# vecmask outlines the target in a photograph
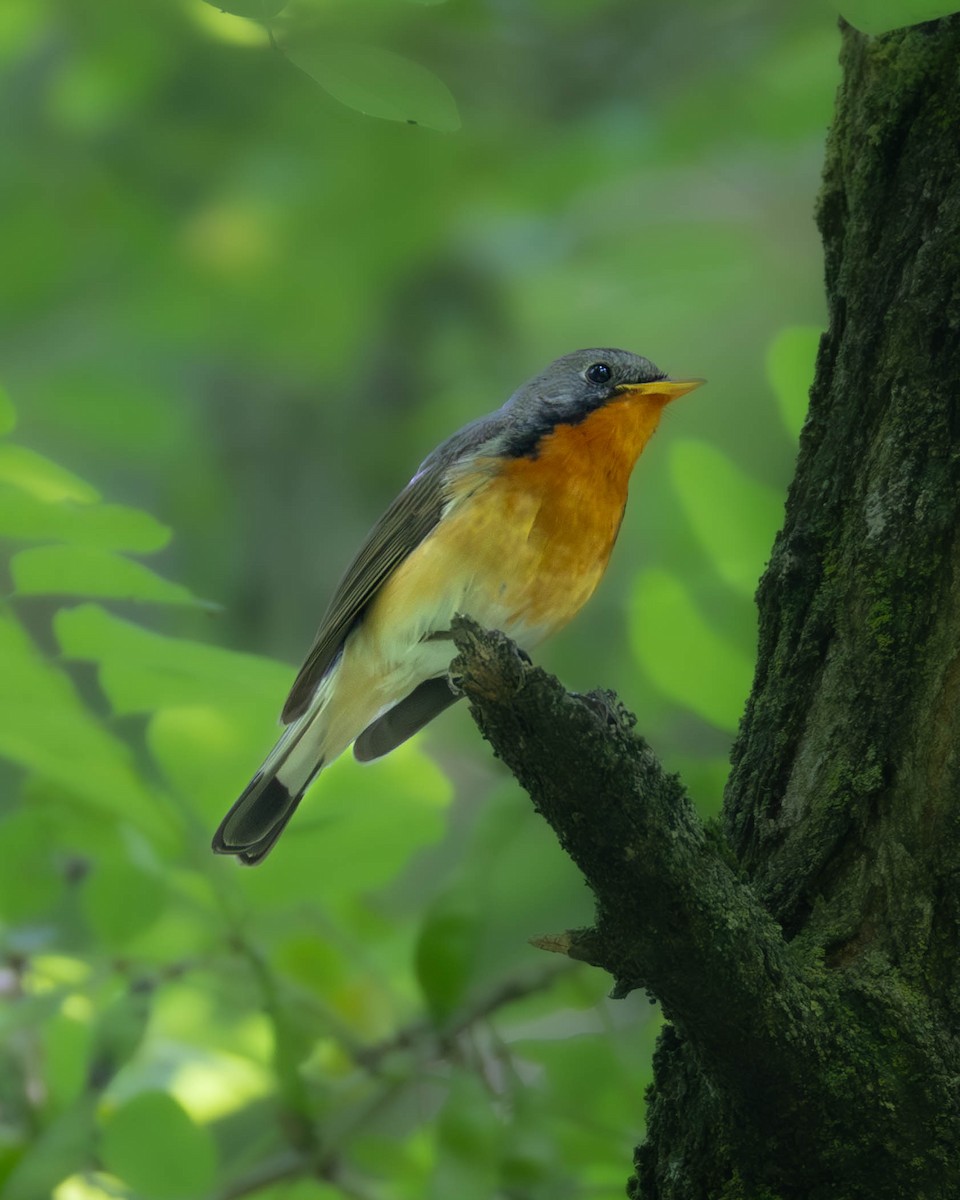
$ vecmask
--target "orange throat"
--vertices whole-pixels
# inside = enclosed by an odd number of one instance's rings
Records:
[[[538,467],[550,475],[556,474],[561,479],[587,481],[602,491],[611,490],[622,495],[624,502],[631,472],[644,448],[658,427],[665,403],[664,398],[657,396],[632,397],[626,396],[598,408],[580,423],[573,425],[559,425],[541,440],[536,458],[523,460],[535,475]]]
[[[665,402],[659,397],[625,397],[600,407],[578,424],[561,424],[540,440],[535,457],[523,457],[509,462],[504,472],[510,485],[542,496],[540,522],[549,537],[563,534],[564,526],[595,538],[598,552],[609,554],[618,529],[626,501],[630,475],[640,454],[658,426]]]

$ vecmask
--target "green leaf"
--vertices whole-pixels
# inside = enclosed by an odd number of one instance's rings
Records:
[[[32,547],[19,552],[11,558],[10,567],[16,592],[21,595],[92,596],[132,601],[211,607],[181,585],[168,581],[142,564],[96,547],[60,545]]]
[[[157,1091],[142,1092],[116,1109],[106,1120],[102,1132],[101,1149],[104,1165],[146,1200],[187,1200],[208,1195],[216,1174],[216,1149],[210,1132],[193,1122],[184,1110],[170,1095]]]
[[[88,1067],[92,1043],[92,1028],[89,1019],[78,1019],[58,1006],[57,1011],[40,1026],[44,1067],[44,1076],[51,1105],[58,1110],[78,1101],[86,1088]]]
[[[242,17],[258,20],[268,20],[279,14],[287,5],[290,0],[204,0],[210,6],[223,12]]]
[[[285,49],[288,58],[342,104],[368,115],[384,119],[421,125],[443,132],[454,132],[460,128],[461,122],[455,98],[441,79],[420,64],[380,47],[356,44],[332,44],[325,40],[306,42]]]
[[[52,461],[24,447],[9,443],[0,444],[0,483],[12,484],[41,500],[48,502],[73,501],[80,503],[93,503],[100,499],[99,494],[91,485]]]
[[[88,1097],[84,1097],[58,1115],[38,1133],[3,1184],[2,1200],[33,1200],[54,1195],[58,1186],[64,1179],[89,1166],[93,1127],[92,1105]]]
[[[88,1087],[95,1092],[104,1092],[115,1077],[136,1055],[147,1033],[153,1008],[155,995],[153,987],[145,981],[134,980],[108,1003],[100,1006],[91,1032],[87,1079]]]
[[[0,916],[5,924],[15,924],[27,920],[36,922],[45,916],[62,895],[64,886],[63,874],[56,861],[55,831],[48,813],[38,806],[23,805],[0,820],[0,842],[10,863],[15,863],[18,869],[0,873]]]
[[[10,432],[16,426],[16,411],[4,388],[0,387],[0,436],[4,435]]]
[[[845,20],[863,33],[875,35],[891,30],[940,18],[958,11],[957,0],[842,0],[837,9]]]
[[[69,501],[51,502],[43,500],[10,484],[0,484],[0,536],[37,541],[54,540],[107,549],[148,553],[162,548],[170,540],[171,530],[144,511],[117,505],[89,504],[81,506]]]
[[[116,715],[126,715],[191,705],[250,709],[263,724],[265,742],[294,675],[292,666],[190,640],[167,637],[116,616],[94,603],[59,611],[54,618],[54,630],[63,654],[68,658],[95,662],[99,668],[99,682]]]
[[[681,439],[671,446],[670,465],[671,477],[687,516],[703,549],[725,582],[745,596],[752,598],[782,516],[783,502],[779,493],[748,477],[724,454],[707,443]]]
[[[338,1186],[325,1184],[313,1179],[284,1179],[279,1183],[257,1188],[254,1200],[345,1200],[345,1192]],[[404,1194],[398,1190],[395,1194],[397,1200],[401,1200]],[[112,1196],[105,1200],[116,1200]],[[77,1200],[85,1200],[81,1197]]]
[[[751,683],[753,663],[742,651],[706,624],[680,582],[667,572],[652,569],[639,575],[634,588],[630,628],[631,641],[636,657],[655,685],[670,699],[685,706],[721,729],[735,730]]]
[[[797,437],[805,420],[821,335],[821,331],[813,326],[791,326],[783,329],[776,335],[767,352],[766,363],[767,377],[777,397],[782,418],[791,435]]]
[[[471,888],[460,888],[444,893],[428,910],[419,934],[415,955],[415,967],[418,981],[435,1022],[441,1024],[453,1014],[463,997],[472,974],[480,928],[478,899]]]
[[[55,782],[68,797],[79,797],[99,810],[135,824],[157,836],[165,835],[168,824],[157,808],[156,798],[146,789],[133,767],[129,749],[108,733],[83,707],[66,675],[45,661],[16,621],[0,609],[0,660],[3,664],[4,685],[0,690],[0,755],[36,774],[38,778]]]
[[[83,911],[101,942],[111,948],[121,947],[152,924],[163,911],[166,893],[161,879],[154,873],[140,869],[131,863],[122,861],[108,861],[99,863],[94,871],[85,879],[81,895]]]

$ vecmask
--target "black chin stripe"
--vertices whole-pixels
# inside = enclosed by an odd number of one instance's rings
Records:
[[[524,457],[535,458],[539,455],[539,445],[543,437],[556,426],[551,426],[547,429],[521,429],[514,432],[505,441],[503,447],[503,456],[509,458],[520,458]]]
[[[616,396],[614,395],[592,403],[588,402],[577,408],[558,414],[554,420],[545,420],[536,424],[519,427],[507,434],[503,443],[503,453],[505,457],[519,458],[526,457],[534,459],[538,457],[541,441],[561,426],[575,426],[581,423],[594,412]]]

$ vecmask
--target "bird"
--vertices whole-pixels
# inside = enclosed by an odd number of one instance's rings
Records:
[[[568,623],[590,598],[605,571],[622,522],[632,468],[659,424],[665,405],[706,382],[700,378],[671,379],[646,358],[622,349],[582,349],[562,356],[512,394],[499,409],[466,425],[431,452],[369,533],[334,592],[313,643],[281,712],[284,733],[215,832],[211,848],[249,865],[259,863],[274,846],[317,774],[352,744],[358,761],[374,760],[400,745],[458,699],[447,677],[456,650],[449,627],[455,614],[468,615],[484,627],[501,630],[527,652]]]

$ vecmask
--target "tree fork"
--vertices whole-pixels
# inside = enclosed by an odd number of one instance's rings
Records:
[[[927,1027],[896,994],[886,998],[889,1048],[877,1042],[871,1006],[843,993],[832,973],[798,940],[790,944],[746,883],[739,880],[720,836],[702,826],[677,777],[666,774],[611,693],[568,694],[554,677],[531,665],[504,635],[487,631],[460,617],[453,630],[460,654],[451,671],[484,735],[530,795],[584,875],[596,898],[596,927],[568,933],[559,947],[612,973],[618,996],[642,985],[658,999],[675,1028],[669,1042],[688,1045],[709,1087],[725,1097],[712,1121],[728,1116],[727,1149],[739,1142],[736,1160],[766,1144],[780,1173],[804,1185],[783,1195],[813,1195],[810,1186],[829,1188],[823,1195],[838,1196],[834,1148],[855,1113],[866,1166],[888,1180],[902,1149],[914,1183],[924,1144],[903,1145],[901,1107],[926,1110],[926,1121],[939,1119],[945,1099],[931,1084]]]
[[[631,1194],[644,1200],[924,1198],[960,1196],[960,675],[960,71],[960,16],[872,38],[843,26],[842,78],[817,217],[824,238],[829,315],[784,523],[758,594],[761,637],[754,685],[736,745],[721,829],[703,828],[676,778],[666,775],[611,693],[571,696],[501,637],[459,620],[454,674],[485,737],[522,783],[588,881],[596,898],[596,927],[552,938],[551,946],[610,970],[619,994],[642,985],[660,1000],[670,1022],[658,1046],[646,1142],[638,1148]]]

